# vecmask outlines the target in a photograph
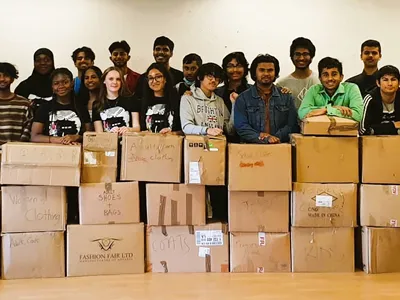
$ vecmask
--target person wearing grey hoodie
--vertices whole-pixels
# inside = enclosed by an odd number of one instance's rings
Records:
[[[233,119],[224,103],[223,99],[215,94],[214,92],[219,84],[223,79],[223,69],[214,63],[208,63],[201,66],[198,72],[198,76],[195,83],[195,86],[191,88],[191,95],[183,95],[181,99],[180,110],[181,123],[183,132],[188,135],[205,135],[216,136],[224,134],[230,135],[234,133],[233,123]]]

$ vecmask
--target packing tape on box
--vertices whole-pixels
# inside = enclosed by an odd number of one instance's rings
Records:
[[[162,266],[164,270],[164,273],[168,273],[168,269],[167,262],[165,261],[160,261],[160,263]]]
[[[180,225],[178,221],[178,202],[174,200],[171,200],[171,224],[174,225]]]
[[[337,125],[336,120],[334,117],[328,116],[328,117],[330,121],[330,125],[328,129],[328,133],[329,133],[333,130],[344,131],[349,131],[358,129],[359,124],[357,123],[350,125]]]
[[[192,221],[193,219],[192,213],[193,211],[193,205],[192,194],[186,193],[186,224],[190,225],[194,222]]]
[[[226,234],[224,235],[228,234],[229,228],[228,229],[228,224],[222,224],[222,230],[223,234]]]
[[[161,229],[162,233],[164,236],[168,236],[167,229],[167,228],[164,224],[162,227],[161,225]]]
[[[257,194],[258,197],[264,197],[264,192],[262,191],[258,191]]]
[[[229,265],[227,264],[221,264],[220,268],[221,266],[221,273],[229,273]]]
[[[259,225],[257,226],[258,228],[258,232],[265,232],[266,230],[265,231],[265,226],[263,225]]]
[[[205,268],[207,273],[210,272],[211,272],[211,256],[207,254],[205,256]]]
[[[172,185],[173,187],[173,191],[179,192],[179,184],[174,184]]]
[[[105,183],[105,188],[106,192],[111,192],[112,190],[112,183]]]
[[[188,228],[189,234],[194,235],[194,226],[193,225],[189,225]]]
[[[166,201],[166,196],[162,195],[160,195],[159,206],[159,212],[158,221],[158,225],[161,226],[165,224],[165,219]]]

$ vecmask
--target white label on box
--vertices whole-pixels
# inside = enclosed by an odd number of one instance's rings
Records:
[[[257,273],[264,273],[264,267],[257,267]]]
[[[195,232],[196,242],[196,246],[223,246],[224,236],[221,230],[201,230]]]
[[[332,207],[332,204],[333,200],[332,196],[326,195],[317,195],[316,198],[316,206],[319,207]]]
[[[390,186],[391,194],[394,195],[398,195],[398,186]]]
[[[106,153],[105,151],[105,156],[108,157],[114,157],[115,155],[115,151],[107,151]]]
[[[189,183],[194,184],[199,184],[201,183],[200,170],[199,162],[189,162]]]
[[[84,152],[84,164],[92,165],[96,165],[97,163],[97,161],[95,157],[94,157],[92,152]]]
[[[199,248],[199,257],[201,257],[205,258],[207,256],[205,255],[210,255],[210,248],[200,247]]]
[[[265,246],[266,244],[266,234],[263,232],[259,232],[258,235],[258,240],[259,246]]]
[[[398,227],[397,226],[398,223],[396,219],[391,219],[390,222],[390,226],[394,227]]]
[[[217,152],[220,150],[217,148],[210,148],[210,150],[209,148],[210,152]]]

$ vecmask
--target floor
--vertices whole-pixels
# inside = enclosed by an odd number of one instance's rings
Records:
[[[73,278],[0,281],[0,300],[50,300],[55,299],[62,300],[66,299],[81,300],[131,300],[151,299],[176,300],[202,300],[227,299],[231,300],[242,299],[260,300],[273,299],[338,299],[342,300],[347,299],[400,299],[400,274],[365,275],[361,272],[349,274],[212,274],[154,274]]]

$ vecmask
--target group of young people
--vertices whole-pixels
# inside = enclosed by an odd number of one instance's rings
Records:
[[[9,141],[28,141],[46,143],[71,144],[81,143],[84,131],[113,132],[121,135],[127,132],[149,131],[164,134],[188,134],[216,136],[225,134],[230,142],[259,143],[284,143],[289,141],[289,134],[299,132],[299,121],[305,118],[322,115],[350,118],[360,123],[360,134],[400,134],[399,70],[393,66],[384,66],[378,70],[378,63],[382,55],[380,42],[368,39],[361,46],[361,59],[365,65],[362,73],[343,82],[343,68],[340,61],[331,57],[322,58],[318,64],[318,75],[309,68],[317,51],[310,39],[301,37],[294,39],[290,47],[290,57],[295,67],[294,72],[280,79],[280,66],[277,58],[268,54],[260,54],[249,64],[243,52],[234,52],[227,55],[220,66],[214,63],[204,63],[198,54],[192,53],[185,56],[182,62],[182,71],[172,68],[169,62],[174,52],[174,44],[168,37],[162,36],[155,39],[153,47],[154,61],[142,75],[128,68],[131,48],[126,41],[116,41],[109,46],[110,59],[114,65],[103,71],[95,66],[95,53],[88,46],[75,49],[72,56],[78,74],[75,78],[71,71],[65,68],[56,68],[53,53],[45,47],[34,52],[34,69],[31,76],[19,84],[13,93],[10,86],[18,76],[18,70],[11,63],[0,63],[0,145]],[[248,84],[248,73],[255,84]]]

